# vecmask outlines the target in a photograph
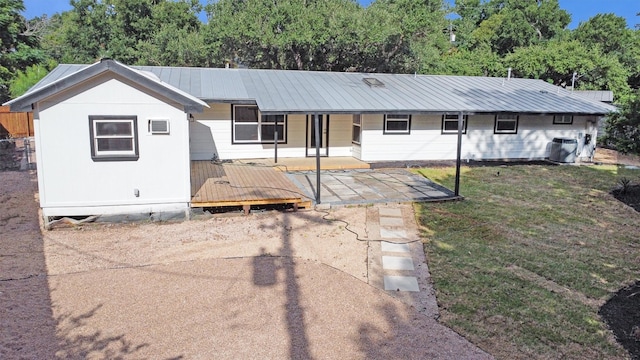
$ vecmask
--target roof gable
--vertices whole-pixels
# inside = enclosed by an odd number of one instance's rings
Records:
[[[30,111],[33,104],[64,91],[99,75],[111,72],[131,80],[143,87],[178,103],[184,106],[184,112],[202,112],[203,108],[208,106],[205,102],[161,80],[153,75],[127,66],[111,59],[104,59],[99,62],[89,65],[59,66],[22,96],[8,102],[4,105],[10,105],[12,111]]]

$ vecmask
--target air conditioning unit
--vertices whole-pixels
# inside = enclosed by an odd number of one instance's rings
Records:
[[[169,120],[167,119],[150,119],[149,122],[149,133],[154,134],[169,134],[170,129],[169,128]]]

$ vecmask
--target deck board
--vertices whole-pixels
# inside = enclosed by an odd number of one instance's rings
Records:
[[[208,207],[250,205],[289,204],[296,204],[302,207],[310,207],[310,200],[303,195],[300,189],[289,180],[284,173],[268,166],[253,166],[245,164],[237,164],[231,163],[215,164],[208,161],[191,161],[191,185],[192,207]]]

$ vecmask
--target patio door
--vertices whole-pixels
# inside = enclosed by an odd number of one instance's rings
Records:
[[[319,119],[320,131],[320,142],[319,146],[320,150],[320,156],[324,157],[328,156],[329,136],[329,115],[318,115]],[[316,147],[315,124],[315,115],[307,115],[307,127],[306,156],[311,157],[316,156]]]

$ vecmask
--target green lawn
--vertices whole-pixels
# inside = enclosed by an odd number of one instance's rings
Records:
[[[458,202],[418,204],[417,209],[425,243],[425,249],[441,312],[441,321],[498,358],[573,358],[577,359],[624,358],[628,355],[615,341],[598,315],[598,308],[618,289],[640,278],[640,214],[615,199],[609,193],[623,176],[640,183],[640,172],[611,166],[567,166],[516,165],[488,167],[464,167],[461,182],[461,193],[466,199]],[[453,188],[454,168],[418,169],[423,175],[448,187]]]

